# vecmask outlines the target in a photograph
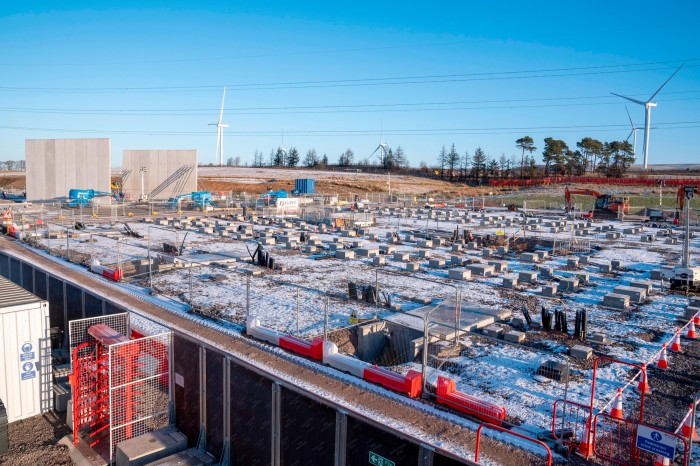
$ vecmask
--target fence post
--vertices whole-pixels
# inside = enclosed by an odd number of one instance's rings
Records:
[[[295,336],[299,337],[299,322],[300,314],[299,299],[299,295],[300,293],[298,288],[297,287],[296,298],[296,334]]]
[[[251,275],[247,275],[246,286],[246,322],[250,314],[250,289]]]
[[[327,340],[328,334],[327,336],[328,328],[328,323],[329,303],[329,298],[330,297],[326,296],[324,314],[324,340]]]

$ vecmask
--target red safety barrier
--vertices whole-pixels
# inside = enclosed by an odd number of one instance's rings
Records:
[[[159,379],[159,382],[162,387],[167,387],[169,382],[169,365],[167,357],[163,357],[168,354],[168,352],[164,345],[158,342],[153,341],[148,345],[138,345],[141,351],[157,359],[159,362],[158,372],[162,374]],[[138,340],[146,337],[146,335],[136,330],[132,329],[131,330],[130,340]]]
[[[478,463],[479,459],[481,439],[481,432],[484,427],[493,429],[503,433],[511,435],[536,444],[541,446],[547,451],[547,458],[546,465],[551,466],[552,462],[552,453],[549,447],[544,442],[510,430],[506,429],[502,427],[487,423],[485,423],[478,426],[475,451],[475,462]]]
[[[454,381],[445,377],[439,376],[437,383],[437,398],[438,403],[444,404],[458,410],[474,416],[485,421],[500,426],[506,418],[506,408],[491,403],[483,401],[475,397],[456,390],[456,385]]]
[[[590,406],[568,400],[560,399],[554,402],[552,421],[552,435],[554,439],[562,441],[572,452],[579,444],[581,439],[585,437],[584,433],[590,414]]]
[[[398,392],[406,394],[411,397],[418,397],[422,391],[422,374],[414,370],[409,370],[405,376],[376,366],[368,366],[364,371],[363,379],[372,382],[377,383],[385,387]]]
[[[594,452],[596,457],[621,466],[634,465],[646,466],[659,464],[659,455],[637,448],[637,435],[639,426],[651,427],[656,431],[675,438],[677,449],[682,449],[678,454],[683,466],[687,466],[688,448],[687,441],[679,435],[665,430],[650,426],[646,426],[630,419],[617,419],[606,413],[600,413],[595,416],[593,425],[594,429]],[[668,465],[677,458],[668,458]]]
[[[524,187],[540,185],[565,184],[575,183],[584,184],[611,185],[646,186],[656,186],[657,178],[619,178],[597,177],[578,177],[558,176],[556,177],[546,177],[534,179],[518,180],[489,180],[489,186],[498,187]],[[664,179],[666,186],[673,186],[690,185],[698,183],[699,179]]]
[[[291,335],[279,337],[279,347],[283,348],[319,361],[323,359],[323,338],[315,338],[310,342],[295,337]]]

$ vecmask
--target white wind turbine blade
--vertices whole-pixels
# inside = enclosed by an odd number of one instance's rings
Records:
[[[674,72],[657,90],[648,100],[647,102],[651,102],[654,98],[665,86],[680,70],[684,65],[685,64],[681,64]]]
[[[627,106],[625,106],[628,117],[629,120],[633,131],[636,129],[632,120],[629,112]]]
[[[646,105],[646,102],[645,102],[635,99],[629,97],[614,93],[611,93],[611,94],[625,99],[631,101],[640,105]]]
[[[223,93],[221,106],[220,115],[218,122],[218,124],[221,124],[222,122],[224,110],[224,106],[226,91],[226,86],[224,86],[224,90]]]

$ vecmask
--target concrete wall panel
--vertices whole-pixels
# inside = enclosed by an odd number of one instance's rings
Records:
[[[105,192],[110,191],[110,140],[105,138],[97,139],[33,139],[25,140],[27,199],[31,201],[61,197],[67,196],[71,188],[92,189]]]
[[[164,190],[155,196],[156,199],[166,199],[171,197],[175,194],[181,194],[197,191],[197,167],[198,155],[197,150],[124,150],[123,155],[123,165],[122,170],[132,170],[122,189],[126,198],[136,200],[140,198],[141,192],[141,175],[140,168],[145,166],[146,170],[144,177],[144,192],[147,196],[169,177],[184,166],[193,166],[194,168],[189,174],[185,184],[180,193],[174,193],[174,189],[177,182],[172,183]]]

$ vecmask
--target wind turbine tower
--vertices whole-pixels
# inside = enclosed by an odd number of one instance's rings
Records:
[[[684,65],[683,63],[656,91],[647,101],[642,101],[618,94],[614,93],[610,93],[616,96],[621,97],[634,103],[641,105],[645,107],[645,118],[644,139],[643,150],[644,160],[643,167],[646,171],[648,167],[648,155],[650,131],[651,109],[658,104],[652,101],[672,78],[676,75]]]
[[[226,87],[224,87],[221,106],[220,114],[218,122],[210,124],[210,126],[217,126],[217,136],[216,159],[218,159],[218,165],[223,167],[224,163],[224,157],[223,134],[223,129],[229,127],[229,125],[222,122],[223,118],[225,97],[226,93]]]

